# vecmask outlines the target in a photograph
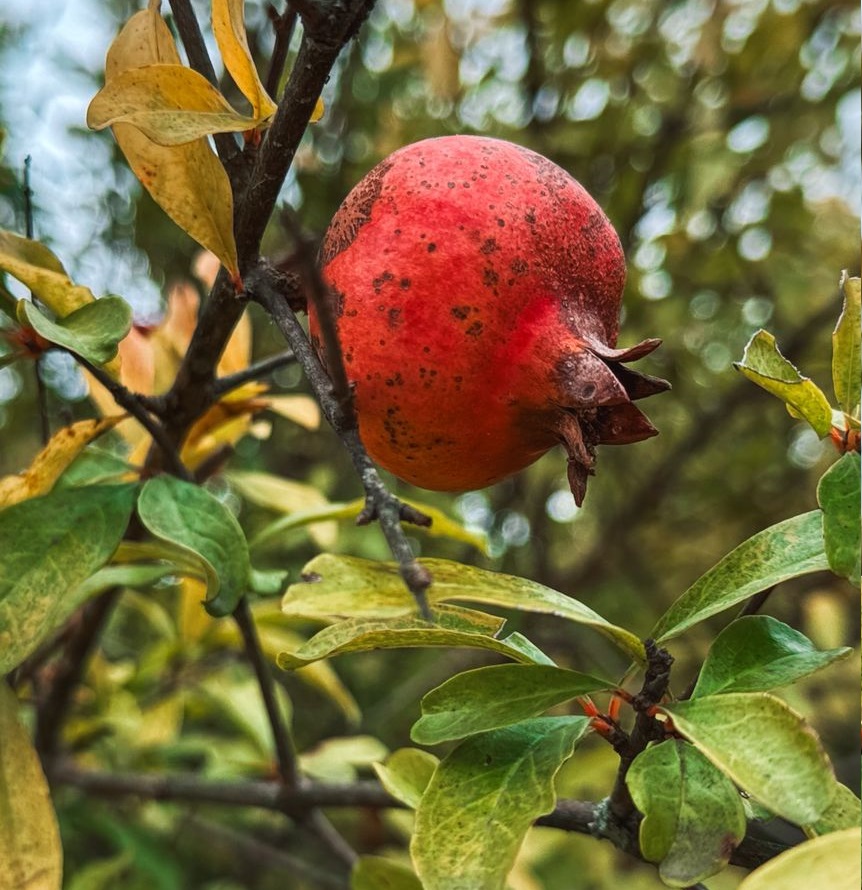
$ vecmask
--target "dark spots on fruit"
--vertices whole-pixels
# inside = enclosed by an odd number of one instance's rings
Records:
[[[529,263],[522,258],[517,257],[510,262],[510,270],[517,275],[525,274],[529,269]]]
[[[344,354],[344,358],[345,362],[349,364],[352,363],[353,359],[353,352],[351,351],[346,351]]]
[[[475,321],[466,329],[465,333],[469,336],[474,337],[480,336],[483,330],[483,326],[482,322]]]
[[[483,269],[483,284],[487,287],[493,287],[497,285],[499,281],[499,274],[490,266],[488,266]]]
[[[453,377],[453,381],[456,383],[461,383],[463,380],[463,376],[459,375],[457,375]]]
[[[378,342],[378,345],[382,347],[386,345],[386,340],[381,338]]]
[[[394,376],[390,378],[388,378],[384,381],[386,386],[389,387],[403,386],[404,380],[400,372],[396,372]]]
[[[411,285],[411,281],[408,277],[404,277],[400,279],[399,285],[402,290],[408,290]]]
[[[380,163],[364,177],[351,193],[342,208],[337,212],[325,234],[320,251],[320,261],[322,266],[326,266],[339,254],[351,245],[364,225],[370,221],[373,207],[379,198],[382,190],[385,177],[393,163],[388,158]]]
[[[486,238],[480,247],[480,252],[485,255],[488,255],[497,251],[500,249],[498,243],[495,238]]]
[[[536,216],[535,209],[531,207],[525,212],[524,216],[524,220],[527,224],[527,225],[533,227],[536,223]]]
[[[424,346],[422,350],[423,354],[430,354],[431,350],[429,346]]]
[[[402,230],[400,228],[396,228],[394,231],[394,235],[396,236],[400,236],[402,234]]]
[[[393,273],[387,270],[377,277],[372,280],[372,286],[376,294],[379,294],[384,284],[394,279]]]
[[[505,227],[505,220],[501,218],[497,218],[496,222],[499,227]]]
[[[352,310],[348,310],[343,314],[347,317],[351,317],[349,318],[355,317],[359,314],[357,309],[350,309]]]
[[[468,182],[466,181],[462,183],[462,187],[465,189],[469,189],[471,188],[471,184]]]
[[[448,183],[447,181],[447,186],[449,189],[453,189],[457,186],[456,185],[454,182],[450,181]]]
[[[435,243],[434,242],[430,242],[427,247],[427,251],[428,253],[432,253],[436,251],[437,247]]]
[[[402,323],[402,310],[399,308],[389,308],[387,316],[387,323],[390,329],[393,329]]]
[[[469,315],[471,311],[471,307],[467,306],[455,306],[450,311],[451,315],[460,320],[466,320]]]

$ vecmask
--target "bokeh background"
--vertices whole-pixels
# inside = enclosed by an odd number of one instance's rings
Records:
[[[317,236],[352,185],[388,152],[423,137],[475,132],[509,139],[545,154],[576,176],[601,204],[620,234],[629,263],[621,345],[661,336],[665,345],[638,366],[673,382],[673,391],[643,404],[661,436],[635,446],[600,449],[597,476],[580,511],[573,505],[559,448],[516,477],[484,492],[432,495],[393,481],[396,491],[432,503],[489,537],[489,553],[416,533],[416,550],[516,574],[556,587],[644,637],[669,604],[724,553],[761,528],[815,507],[816,479],[837,455],[732,367],[754,330],[769,328],[793,362],[830,393],[830,333],[840,310],[839,273],[859,274],[860,150],[860,14],[858,5],[817,0],[581,0],[380,0],[356,41],[343,53],[325,92],[326,114],[309,129],[281,198]],[[74,278],[99,293],[119,293],[132,303],[142,324],[158,321],[169,286],[191,278],[196,246],[169,221],[137,185],[108,135],[85,130],[85,107],[99,86],[104,54],[117,29],[139,6],[113,0],[0,0],[0,227],[24,232],[23,164],[30,155],[36,237],[49,243]],[[213,643],[190,654],[164,642],[164,623],[177,620],[175,591],[167,589],[143,604],[130,597],[118,611],[88,680],[87,723],[75,738],[87,755],[120,768],[177,768],[224,775],[242,774],[249,727],[224,712],[252,708],[245,669]],[[60,812],[72,889],[324,887],[298,872],[287,878],[237,867],[242,857],[207,855],[206,825],[278,839],[285,829],[261,814],[94,802],[63,792]],[[309,752],[327,738],[373,735],[391,749],[405,744],[422,693],[460,669],[487,662],[473,652],[419,651],[348,656],[335,664],[340,679],[363,713],[358,723],[322,692],[285,675],[299,744]],[[660,887],[653,870],[624,859],[607,844],[540,829],[532,834],[511,885],[516,890]],[[312,486],[332,501],[355,499],[361,489],[335,436],[274,419],[268,437],[241,440],[231,467],[267,471]],[[783,694],[815,722],[846,781],[858,781],[858,659],[852,659]],[[810,576],[776,590],[766,609],[825,647],[858,643],[858,592],[826,576]],[[34,367],[20,363],[0,369],[0,474],[21,470],[40,446]],[[542,617],[512,622],[564,665],[610,674],[626,667],[602,639]],[[83,378],[63,356],[50,355],[42,367],[53,428],[92,412]],[[595,740],[563,772],[564,794],[595,798],[607,793],[614,765],[613,753]],[[386,852],[403,842],[404,817],[365,814],[338,815],[340,827],[366,852]],[[139,733],[165,695],[154,677],[169,659],[183,661],[181,715],[148,747]],[[258,554],[260,563],[298,571],[320,548],[320,537],[300,530],[275,540]],[[675,689],[683,689],[726,615],[674,641]],[[344,523],[327,549],[386,559],[380,532]],[[265,2],[245,4],[251,41],[265,71],[273,40]],[[247,530],[259,529],[273,515],[241,503],[227,481],[215,479],[211,487],[236,508]],[[257,358],[283,348],[265,319],[253,315]],[[281,392],[306,392],[297,369],[287,368],[273,379]],[[285,252],[291,240],[275,221],[264,245],[273,256]],[[740,876],[731,872],[708,882],[716,890],[735,886]],[[204,23],[209,5],[196,3]]]

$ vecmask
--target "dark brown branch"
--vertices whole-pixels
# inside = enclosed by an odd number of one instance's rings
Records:
[[[199,23],[189,0],[170,0],[171,10],[191,67],[209,81],[214,87],[218,88],[218,81],[202,35]],[[216,133],[214,139],[220,158],[228,166],[237,160],[240,154],[240,150],[233,133]]]
[[[254,670],[258,683],[273,736],[280,777],[286,787],[291,789],[298,787],[300,779],[295,746],[290,731],[279,706],[276,691],[276,685],[269,665],[263,653],[254,620],[246,596],[240,599],[233,616],[242,636],[246,654]]]
[[[653,707],[661,702],[667,692],[670,679],[670,670],[673,660],[667,651],[661,648],[652,640],[645,640],[647,664],[642,690],[634,697],[631,703],[636,713],[635,723],[626,745],[620,752],[620,763],[612,792],[609,801],[609,809],[614,821],[631,829],[634,837],[639,816],[626,783],[627,772],[635,758],[653,741],[658,741],[664,737],[664,727],[652,714]]]
[[[246,276],[247,291],[268,313],[281,331],[306,374],[327,419],[346,447],[365,490],[366,504],[358,520],[362,524],[377,519],[407,587],[413,595],[424,618],[431,620],[425,593],[431,582],[430,574],[416,560],[401,524],[402,520],[422,525],[431,524],[424,515],[402,503],[388,491],[361,442],[352,409],[348,415],[346,405],[335,396],[330,378],[317,357],[301,325],[288,304],[288,300],[272,283],[279,280],[271,269],[262,265]]]
[[[154,418],[145,406],[150,402],[147,398],[133,393],[122,384],[115,380],[102,369],[79,356],[73,354],[79,364],[83,367],[103,386],[109,391],[116,403],[138,421],[150,435],[161,450],[165,465],[171,473],[185,480],[191,480],[189,472],[182,462],[177,449],[167,434],[161,422]]]
[[[213,385],[213,393],[215,397],[219,397],[251,381],[258,380],[271,374],[278,370],[294,363],[296,359],[292,352],[286,351],[260,361],[243,370],[216,379]]]
[[[370,5],[364,0],[354,0],[337,18],[336,25],[325,40],[317,40],[313,32],[307,28],[282,99],[257,155],[247,189],[238,204],[235,219],[235,229],[240,268],[243,274],[257,262],[260,242],[287,173],[321,91],[358,15]],[[168,409],[167,431],[171,441],[178,445],[195,419],[212,403],[215,366],[244,308],[226,272],[222,268],[201,314],[182,365],[167,399]]]
[[[74,691],[83,676],[84,666],[98,639],[112,611],[120,592],[120,588],[112,588],[82,607],[76,616],[62,655],[58,661],[46,668],[47,690],[44,697],[39,697],[36,712],[35,746],[44,766],[48,766],[57,751],[61,729],[69,708]],[[43,677],[37,681],[41,687]]]
[[[267,12],[273,27],[275,39],[268,72],[265,83],[266,90],[271,97],[276,98],[278,88],[286,62],[290,44],[293,36],[298,18],[297,12],[289,5],[283,14],[279,14],[272,5],[268,5]]]
[[[308,782],[288,791],[280,782],[266,781],[231,782],[206,780],[184,774],[164,775],[129,773],[109,773],[79,768],[70,762],[53,764],[48,773],[49,781],[56,786],[72,786],[90,795],[108,798],[136,797],[148,800],[244,806],[294,813],[325,807],[330,808],[402,809],[404,804],[390,796],[376,781],[360,781],[352,783],[330,783]],[[577,800],[560,800],[550,814],[538,818],[534,824],[616,841],[600,824],[605,803]],[[731,864],[753,869],[787,849],[785,845],[763,840],[748,834],[731,857]],[[638,858],[636,834],[622,848]]]

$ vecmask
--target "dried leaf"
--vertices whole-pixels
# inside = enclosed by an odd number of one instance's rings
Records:
[[[117,123],[113,128],[114,135],[132,170],[154,199],[174,222],[200,244],[215,253],[232,275],[239,273],[233,232],[233,197],[227,174],[205,138],[179,146],[160,146],[130,124]],[[180,59],[169,30],[159,15],[157,3],[151,3],[150,8],[134,15],[125,25],[109,50],[106,62],[106,82],[110,83],[126,71],[154,64],[180,64]]]
[[[77,422],[58,431],[36,457],[28,469],[20,474],[0,478],[0,509],[50,491],[59,477],[89,443],[116,425],[122,418],[118,416],[99,420],[90,419]]]
[[[5,271],[23,283],[39,300],[59,317],[63,317],[91,302],[96,298],[87,287],[74,284],[68,276],[61,262],[44,244],[0,229],[0,270]]]
[[[154,142],[163,146],[177,146],[220,132],[240,132],[252,129],[258,124],[257,119],[238,114],[211,83],[197,72],[178,64],[154,64],[128,69],[111,78],[89,104],[86,122],[91,129],[98,130],[121,123],[133,125]]]
[[[267,93],[260,80],[249,48],[243,16],[244,0],[213,0],[212,9],[212,28],[223,60],[228,71],[236,84],[252,106],[254,118],[260,123],[275,114],[277,107]]]

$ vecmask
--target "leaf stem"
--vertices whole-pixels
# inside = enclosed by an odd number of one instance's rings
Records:
[[[219,397],[251,381],[258,380],[282,368],[295,363],[296,359],[292,352],[288,350],[257,362],[243,370],[216,379],[213,385],[214,396]]]

